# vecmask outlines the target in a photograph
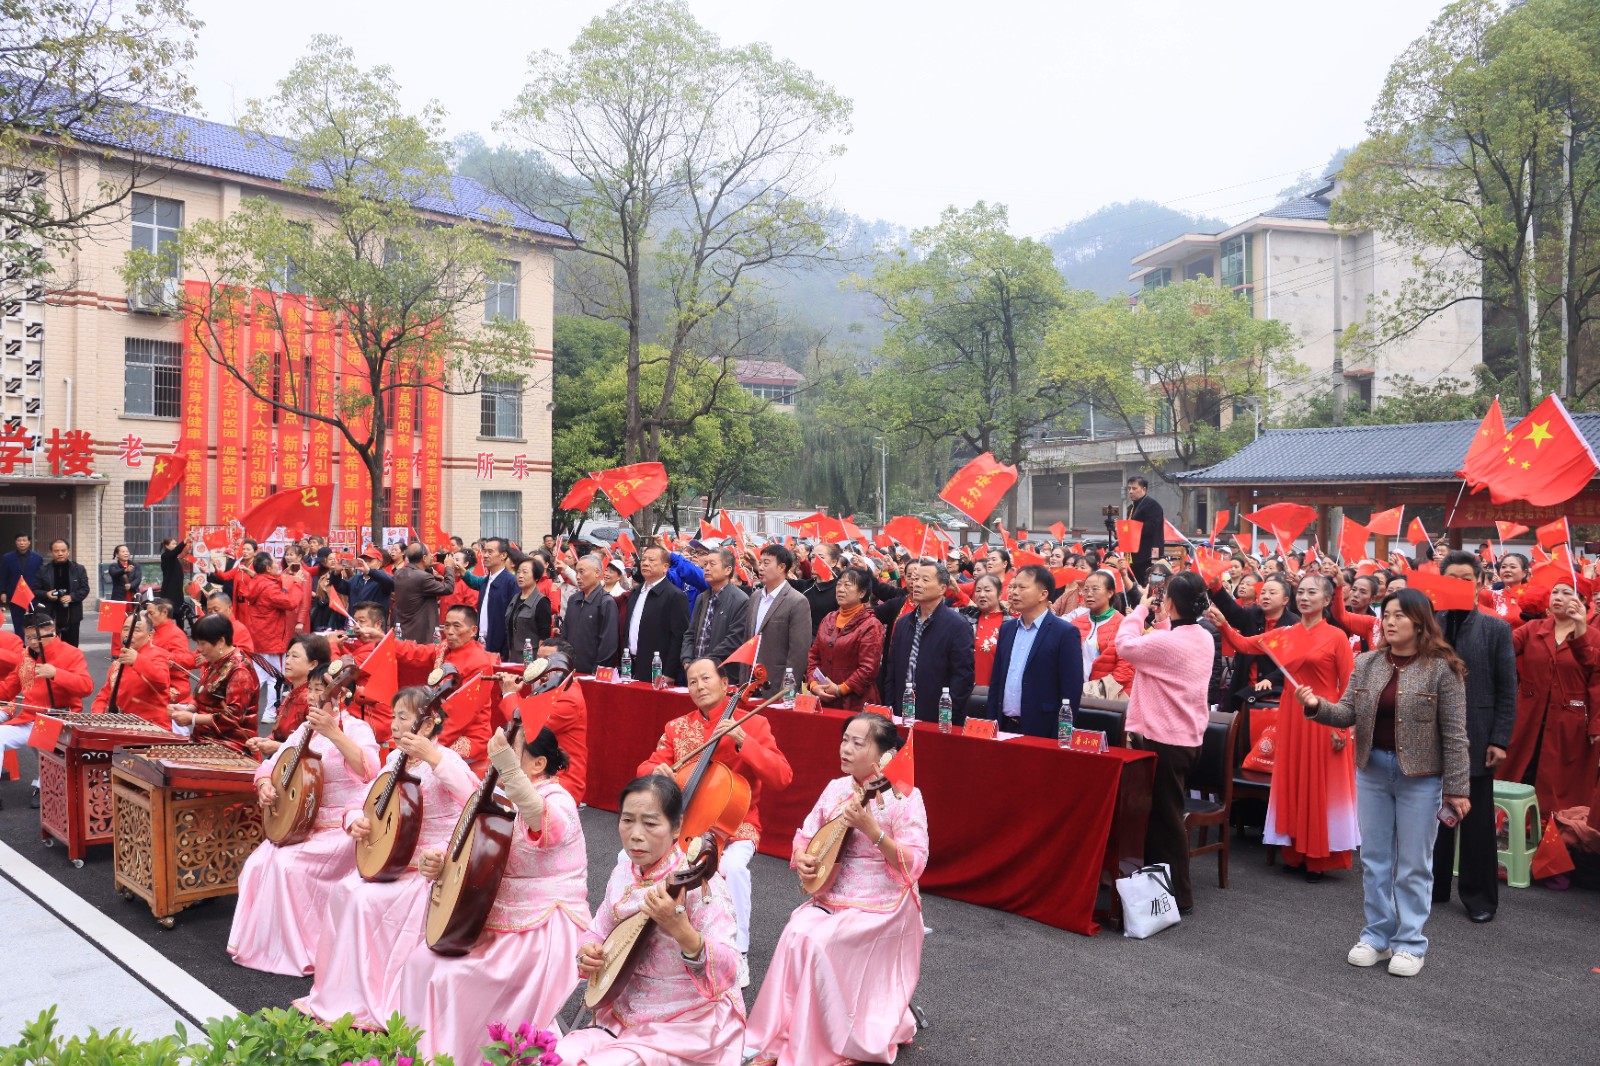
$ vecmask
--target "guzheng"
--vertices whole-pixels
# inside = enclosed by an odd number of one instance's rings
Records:
[[[237,879],[246,860],[262,839],[261,818],[253,782],[258,761],[221,744],[200,743],[117,750],[112,757],[116,888],[127,898],[139,897],[148,902],[159,924],[171,928],[178,912],[202,899],[237,893]]]
[[[40,837],[48,846],[58,839],[66,845],[69,860],[80,867],[90,845],[112,843],[113,815],[110,766],[112,750],[126,745],[181,744],[184,738],[137,716],[120,713],[55,713],[40,716],[62,723],[52,750],[39,753]]]

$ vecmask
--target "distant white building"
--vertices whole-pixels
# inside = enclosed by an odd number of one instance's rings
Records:
[[[794,406],[796,393],[806,380],[802,374],[783,363],[775,361],[740,360],[735,371],[735,377],[739,384],[755,396],[771,401],[774,405],[792,410]]]

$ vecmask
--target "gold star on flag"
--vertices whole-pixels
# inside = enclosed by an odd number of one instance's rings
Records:
[[[1525,439],[1532,442],[1536,450],[1543,441],[1553,439],[1553,435],[1548,431],[1549,421],[1533,424]]]

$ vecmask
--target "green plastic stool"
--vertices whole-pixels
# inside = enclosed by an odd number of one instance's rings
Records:
[[[1507,883],[1509,887],[1526,888],[1531,885],[1531,861],[1541,837],[1543,827],[1534,788],[1526,784],[1496,780],[1493,786],[1493,798],[1495,807],[1506,815],[1505,832],[1501,837],[1497,826],[1498,862],[1507,870]]]

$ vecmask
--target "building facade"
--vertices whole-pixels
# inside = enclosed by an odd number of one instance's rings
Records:
[[[57,536],[71,541],[76,559],[103,572],[116,544],[127,543],[138,560],[153,561],[164,538],[184,535],[195,516],[212,526],[237,517],[237,508],[281,487],[314,483],[306,465],[313,438],[311,424],[287,432],[276,415],[266,430],[221,369],[185,360],[185,324],[145,293],[128,293],[120,273],[130,249],[158,250],[196,220],[225,218],[249,197],[268,196],[290,217],[316,218],[313,194],[286,186],[289,151],[215,123],[169,115],[183,148],[166,158],[142,158],[139,190],[103,218],[45,281],[8,289],[0,314],[0,543],[28,531],[42,545]],[[554,250],[576,243],[564,229],[534,218],[475,183],[456,176],[450,195],[417,204],[444,225],[508,219],[511,237],[502,244],[506,272],[486,286],[483,315],[520,318],[533,332],[535,353],[521,380],[486,381],[478,394],[417,399],[413,417],[391,420],[396,455],[412,457],[394,483],[410,500],[390,501],[408,526],[432,539],[422,520],[425,493],[447,532],[538,540],[551,516],[551,374]],[[172,451],[186,431],[191,464],[203,453],[206,472],[188,489],[182,519],[178,490],[151,508],[142,506],[155,462]],[[85,149],[74,158],[72,180],[86,190],[105,177],[126,181],[119,156]],[[337,487],[355,481],[334,431],[326,469]],[[240,421],[257,423],[229,442],[219,438]],[[232,495],[236,478],[249,478],[249,496]],[[172,287],[189,281],[179,264]],[[349,512],[336,501],[335,525]],[[425,440],[425,405],[433,440]]]

